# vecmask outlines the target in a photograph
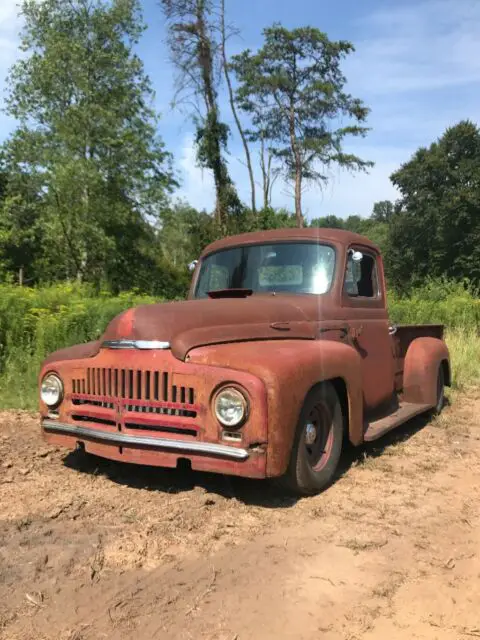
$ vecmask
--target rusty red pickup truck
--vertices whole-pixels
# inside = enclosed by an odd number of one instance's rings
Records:
[[[77,448],[108,459],[164,467],[188,463],[193,469],[254,478],[277,478],[296,495],[316,494],[332,482],[346,442],[357,446],[380,437],[418,414],[440,412],[444,402],[444,387],[451,384],[449,357],[441,325],[395,326],[389,322],[382,257],[377,247],[364,237],[345,231],[325,229],[287,229],[238,235],[208,245],[195,266],[187,301],[138,306],[114,318],[99,341],[60,350],[44,360],[39,383],[42,434],[49,443],[72,449]]]

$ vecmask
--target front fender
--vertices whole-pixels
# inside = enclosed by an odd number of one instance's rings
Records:
[[[449,352],[445,343],[441,339],[426,337],[421,337],[412,341],[407,351],[404,364],[403,389],[403,399],[407,402],[425,404],[435,407],[437,401],[437,379],[439,368],[445,361],[449,366]]]
[[[363,400],[361,376],[361,358],[357,351],[348,345],[328,340],[283,340],[222,344],[194,349],[187,355],[187,361],[209,365],[215,365],[251,373],[262,379],[266,386],[268,398],[268,431],[267,476],[277,476],[283,474],[287,467],[298,420],[305,398],[312,387],[325,380],[336,380],[345,387],[348,407],[348,427],[350,441],[356,445],[363,441]]]
[[[59,361],[74,360],[94,357],[99,353],[100,347],[100,340],[90,342],[76,345],[58,350],[50,354],[41,364],[42,372],[46,366]]]

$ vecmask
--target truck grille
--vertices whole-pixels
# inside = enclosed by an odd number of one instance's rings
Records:
[[[182,405],[193,405],[195,401],[195,393],[194,388],[190,387],[171,385],[169,372],[149,371],[128,369],[96,368],[87,368],[86,377],[72,380],[72,393],[84,396],[95,396],[107,399],[116,398],[133,401],[127,405],[132,406],[131,411],[150,409],[150,407],[141,406],[137,407],[134,401],[147,401],[173,403],[178,403]],[[100,401],[100,406],[106,406],[106,402]]]

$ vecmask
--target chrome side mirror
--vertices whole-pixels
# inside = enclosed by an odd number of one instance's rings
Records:
[[[394,324],[389,327],[389,335],[392,336],[396,335],[398,328],[399,327],[395,324]]]
[[[362,261],[363,259],[363,253],[359,251],[352,251],[352,258],[353,262],[358,263]]]
[[[188,266],[189,271],[192,272],[194,271],[198,263],[198,260],[193,260]]]

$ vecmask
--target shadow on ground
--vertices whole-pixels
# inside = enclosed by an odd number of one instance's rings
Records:
[[[176,469],[172,469],[135,465],[103,459],[78,450],[68,454],[64,459],[64,464],[68,467],[82,473],[93,475],[100,475],[118,484],[140,489],[176,494],[189,491],[199,486],[209,493],[217,494],[228,499],[236,499],[246,504],[268,508],[289,508],[295,505],[299,498],[287,495],[275,483],[194,471],[186,465],[180,465]],[[408,440],[425,427],[430,421],[429,416],[419,416],[392,431],[377,441],[356,448],[347,444],[338,471],[336,480],[347,474],[352,466],[365,464],[369,458],[376,458],[384,454],[385,450],[392,446]]]

